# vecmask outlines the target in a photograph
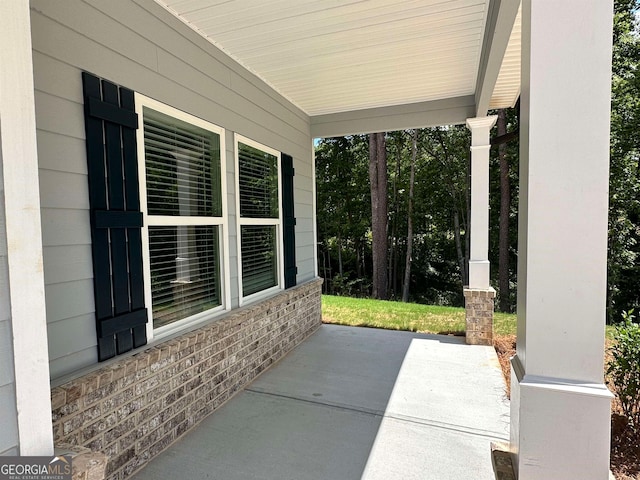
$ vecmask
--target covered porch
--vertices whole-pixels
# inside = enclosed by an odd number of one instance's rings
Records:
[[[506,442],[509,436],[509,403],[505,395],[505,385],[493,347],[469,346],[459,337],[329,325],[323,325],[312,336],[196,428],[131,478],[138,480],[166,480],[178,478],[222,478],[229,480],[261,479],[266,480],[294,479],[299,480],[334,479],[348,480],[429,479],[439,480],[471,478],[482,480],[494,480],[490,451],[491,442]]]
[[[294,149],[300,175],[295,179],[297,241],[299,284],[312,280],[316,205],[313,195],[313,138],[465,123],[472,129],[473,218],[472,229],[472,289],[490,291],[486,245],[486,200],[489,109],[509,106],[521,99],[517,357],[513,359],[509,439],[520,480],[559,478],[606,479],[609,465],[610,394],[603,382],[612,6],[612,0],[523,0],[521,7],[516,0],[405,1],[293,2],[215,2],[207,0],[162,0],[48,2],[25,0],[1,3],[0,102],[2,189],[0,300],[4,306],[1,321],[4,332],[2,383],[3,412],[13,419],[9,451],[27,455],[52,455],[51,380],[52,317],[67,329],[68,320],[84,320],[91,310],[57,316],[56,306],[65,306],[70,298],[90,298],[91,292],[55,295],[57,288],[77,272],[65,268],[85,252],[83,286],[93,279],[87,248],[70,248],[70,260],[58,266],[53,248],[43,262],[44,248],[65,246],[66,238],[50,237],[55,221],[41,222],[40,211],[47,207],[65,220],[75,213],[87,236],[89,215],[84,168],[66,163],[85,160],[81,71],[91,71],[202,118],[223,123],[231,143],[234,133],[250,131],[260,143]],[[404,459],[401,448],[389,459],[378,456],[377,438],[386,431],[392,436],[394,420],[379,412],[403,414],[406,404],[395,394],[405,388],[403,358],[414,350],[405,343],[394,360],[384,364],[402,380],[387,380],[378,402],[351,406],[370,421],[361,427],[359,474],[377,471]],[[439,371],[427,371],[410,379],[413,403],[409,415],[421,420],[404,426],[443,422],[436,432],[458,431],[465,440],[504,436],[496,425],[456,424],[453,411],[433,418],[426,393]],[[454,399],[465,401],[456,411],[471,411],[477,371],[463,368],[468,373],[444,388],[438,406]],[[317,404],[322,375],[312,376],[304,406]],[[425,342],[466,352],[485,350],[415,336],[416,344]],[[64,174],[42,158],[62,158]],[[59,139],[72,139],[73,147],[56,152]],[[74,188],[66,192],[59,179],[72,179]],[[232,175],[226,176],[231,192],[236,187]],[[240,306],[238,293],[229,309]],[[247,391],[240,399],[263,393]],[[456,459],[446,450],[441,457]]]

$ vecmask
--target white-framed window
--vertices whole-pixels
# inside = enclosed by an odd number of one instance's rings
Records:
[[[236,204],[239,250],[238,261],[240,304],[260,298],[283,288],[282,227],[280,172],[281,153],[236,133],[235,140],[236,174]]]
[[[228,222],[226,200],[224,129],[201,119],[136,93],[136,106],[140,125],[137,140],[141,210],[143,215],[142,243],[145,280],[145,298],[150,317],[147,329],[148,339],[160,337],[229,309]]]

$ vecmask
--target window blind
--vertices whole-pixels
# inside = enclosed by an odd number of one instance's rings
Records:
[[[144,134],[147,187],[147,208],[149,215],[186,216],[222,216],[222,210],[220,160],[220,139],[218,134],[198,127],[145,107],[144,112]]]
[[[277,285],[276,231],[276,226],[243,225],[241,229],[242,278],[243,295],[247,296]]]
[[[149,227],[149,244],[151,268],[151,282],[153,321],[156,328],[210,309],[220,305],[220,276],[218,230],[218,226],[172,226],[168,227]]]
[[[250,218],[278,218],[278,170],[277,157],[261,150],[242,143],[238,143],[240,216]]]

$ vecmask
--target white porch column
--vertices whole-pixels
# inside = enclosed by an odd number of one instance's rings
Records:
[[[471,132],[471,205],[470,238],[469,283],[469,289],[490,289],[489,279],[490,269],[488,257],[489,229],[489,184],[490,130],[496,122],[498,116],[487,116],[467,119],[466,124]]]
[[[564,479],[607,480],[609,471],[610,394],[603,382],[603,358],[606,282],[609,132],[613,0],[523,0],[520,172],[517,354],[512,361],[511,441],[520,480]]]
[[[2,169],[2,183],[5,213],[10,296],[10,306],[19,448],[20,455],[52,455],[53,449],[48,352],[44,289],[37,151],[29,0],[24,0],[0,1],[0,107],[0,165]]]
[[[470,237],[469,284],[464,290],[466,317],[466,343],[471,344],[491,345],[493,340],[493,318],[495,291],[490,285],[490,266],[488,258],[489,228],[489,182],[490,130],[496,122],[497,116],[487,116],[467,119],[466,123],[471,132],[471,204]]]

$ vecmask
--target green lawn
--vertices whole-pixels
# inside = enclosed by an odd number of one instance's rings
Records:
[[[323,322],[344,325],[361,326],[429,333],[463,333],[465,329],[465,313],[463,308],[447,307],[389,301],[322,295],[322,302]],[[496,335],[516,334],[516,314],[494,313],[494,331]],[[613,326],[606,326],[606,335],[609,340],[612,338]]]
[[[463,308],[447,307],[408,303],[323,295],[322,300],[322,313],[324,322],[344,325],[361,326],[430,333],[463,333],[465,329],[465,312]],[[496,313],[494,318],[495,334],[515,334],[516,326],[516,316],[512,314]]]

